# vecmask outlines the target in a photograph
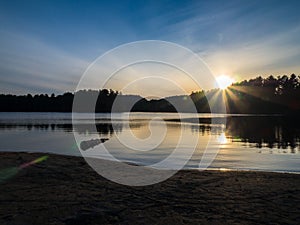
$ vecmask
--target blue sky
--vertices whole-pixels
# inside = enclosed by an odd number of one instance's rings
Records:
[[[278,75],[295,73],[299,75],[300,65],[300,26],[299,1],[248,1],[244,0],[236,1],[88,1],[2,1],[0,3],[0,92],[22,94],[29,93],[61,93],[65,91],[73,91],[82,74],[90,63],[108,50],[128,42],[151,39],[169,41],[185,46],[198,54],[210,67],[214,75],[226,74],[237,80],[246,79],[257,76]]]

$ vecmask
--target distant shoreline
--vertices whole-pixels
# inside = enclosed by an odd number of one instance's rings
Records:
[[[66,92],[60,95],[50,94],[22,95],[0,94],[0,111],[3,112],[97,112],[175,112],[186,112],[211,113],[223,112],[243,114],[284,114],[288,115],[292,114],[296,115],[300,113],[300,77],[293,74],[290,76],[279,76],[276,78],[272,76],[265,78],[260,77],[235,83],[223,90],[219,89],[206,90],[199,90],[189,94],[177,95],[155,99],[148,99],[139,95],[125,94],[124,96],[120,91],[110,89],[90,90],[78,90],[74,93]]]

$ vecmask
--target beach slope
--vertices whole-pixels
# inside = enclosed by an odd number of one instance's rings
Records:
[[[83,224],[87,225],[92,224],[297,224],[300,220],[300,175],[279,173],[228,171],[181,171],[165,182],[145,187],[130,187],[117,184],[107,180],[99,175],[90,168],[81,157],[62,156],[48,154],[46,160],[26,166],[26,163],[41,157],[46,154],[12,153],[0,153],[0,172],[1,176],[0,191],[0,224],[20,224],[24,225],[47,224],[63,224],[72,225]],[[20,170],[20,165],[24,166]]]

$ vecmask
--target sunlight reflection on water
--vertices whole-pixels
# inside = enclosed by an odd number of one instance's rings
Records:
[[[219,119],[216,124],[211,124],[209,114],[185,114],[185,119],[181,124],[174,113],[133,113],[130,117],[130,127],[124,126],[122,113],[114,115],[114,120],[110,120],[108,114],[97,114],[96,121],[99,138],[108,139],[103,144],[113,149],[112,154],[120,160],[144,165],[155,163],[163,157],[167,157],[173,150],[177,143],[181,125],[183,129],[183,138],[182,151],[190,148],[189,144],[193,138],[200,138],[192,159],[187,163],[186,168],[197,168],[200,160],[209,138],[212,137],[212,146],[221,144],[220,150],[210,169],[218,168],[223,170],[230,169],[242,169],[274,171],[283,171],[300,172],[299,164],[300,160],[299,143],[300,132],[297,122],[271,116],[235,115],[227,116],[226,129],[221,119],[227,115],[211,115]],[[77,132],[84,135],[89,133],[87,124],[91,121],[88,115],[82,115],[82,120],[77,121],[75,125],[71,125],[71,114],[65,113],[0,113],[0,151],[9,151],[50,152],[52,153],[81,156],[77,147],[72,132]],[[158,115],[163,118],[167,128],[166,138],[152,151],[134,151],[121,144],[116,137],[116,133],[124,138],[129,137],[127,132],[131,132],[139,138],[146,138],[149,134],[148,124],[150,120]],[[92,145],[102,143],[98,140],[92,140],[89,152],[90,156],[98,156]],[[200,118],[198,123],[190,122],[188,118]],[[160,129],[160,124],[158,120],[154,125],[156,129]],[[127,140],[132,141],[133,145],[135,140]]]

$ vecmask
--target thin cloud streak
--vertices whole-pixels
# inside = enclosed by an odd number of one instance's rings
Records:
[[[296,21],[295,15],[284,16],[291,23],[282,25],[282,21],[275,22],[279,17],[283,16],[288,12],[289,8],[285,6],[281,7],[270,7],[270,4],[260,4],[259,6],[255,3],[235,4],[231,2],[224,6],[216,5],[216,9],[208,11],[203,11],[203,8],[193,7],[189,8],[178,14],[178,17],[185,17],[187,19],[168,25],[169,37],[178,37],[177,41],[198,52],[199,56],[205,60],[216,76],[223,73],[235,76],[239,79],[244,79],[257,75],[264,75],[284,73],[296,73],[300,68],[296,62],[300,60],[300,48],[299,39],[300,37],[299,26]]]
[[[5,92],[24,94],[27,92],[38,92],[43,90],[47,93],[60,93],[66,91],[73,91],[75,88],[80,77],[90,62],[71,56],[64,52],[47,45],[33,38],[26,37],[19,34],[9,34],[1,31],[1,42],[0,59],[1,74],[0,78],[1,82],[0,89]],[[9,91],[7,85],[15,84],[17,88]]]

